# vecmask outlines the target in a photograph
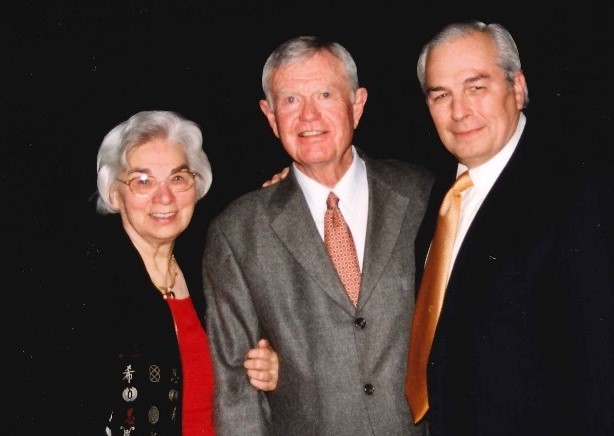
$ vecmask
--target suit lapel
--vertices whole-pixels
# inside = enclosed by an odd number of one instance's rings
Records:
[[[270,214],[271,226],[288,251],[330,298],[350,313],[355,313],[355,309],[349,300],[325,249],[301,190],[293,176],[281,182],[278,191],[271,200]],[[409,204],[409,199],[396,193],[387,185],[380,182],[377,172],[366,158],[369,188],[369,215],[359,303],[359,307],[363,306],[368,300],[380,279],[398,241],[402,224]]]
[[[350,313],[354,313],[354,307],[347,296],[329,257],[325,250],[323,242],[314,223],[308,206],[298,184],[292,175],[280,183],[279,190],[271,199],[270,218],[272,228],[288,251],[296,260],[313,280],[325,292],[339,305]]]
[[[527,137],[527,127],[514,152],[484,200],[472,222],[463,241],[450,277],[450,285],[458,276],[462,277],[465,266],[475,258],[489,260],[488,263],[495,263],[504,258],[509,250],[522,246],[524,241],[534,241],[534,234],[550,224],[549,213],[537,213],[536,211],[553,211],[557,206],[554,195],[556,191],[552,185],[552,168],[548,166],[548,161],[543,161],[538,150],[532,149]],[[537,146],[543,145],[538,141]]]
[[[379,281],[397,243],[402,225],[409,202],[408,198],[397,194],[387,185],[380,182],[377,176],[369,165],[369,161],[365,158],[367,165],[369,188],[369,215],[364,259],[363,263],[362,280],[359,302],[359,306],[363,306],[369,299]]]

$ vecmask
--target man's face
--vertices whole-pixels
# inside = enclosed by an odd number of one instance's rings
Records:
[[[270,86],[274,106],[270,108],[265,100],[260,101],[260,106],[276,136],[280,138],[284,148],[301,170],[309,175],[322,171],[335,170],[344,172],[351,162],[351,149],[353,134],[360,120],[366,100],[367,93],[364,88],[359,88],[356,92],[352,91],[340,60],[327,52],[320,52],[313,56],[298,61],[278,69],[273,73]]]
[[[427,58],[425,76],[427,92],[427,105],[440,138],[447,150],[455,156],[458,161],[470,168],[478,166],[489,160],[503,148],[515,131],[520,113],[524,105],[524,90],[525,80],[523,73],[517,73],[513,83],[507,82],[503,69],[497,65],[497,56],[495,44],[485,35],[474,32],[452,41],[440,45],[433,49]]]

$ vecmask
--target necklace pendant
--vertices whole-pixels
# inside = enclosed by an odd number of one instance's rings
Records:
[[[164,299],[175,299],[175,294],[172,289],[175,285],[175,280],[177,275],[177,271],[178,267],[174,255],[171,255],[170,268],[172,269],[171,278],[172,281],[170,286],[166,286],[156,285],[156,286],[162,294]]]

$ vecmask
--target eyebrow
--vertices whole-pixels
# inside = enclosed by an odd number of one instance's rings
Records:
[[[464,84],[471,84],[478,81],[490,78],[490,75],[482,73],[473,76],[466,79],[465,78]]]
[[[466,78],[463,82],[463,85],[470,85],[481,80],[488,79],[490,78],[490,75],[482,73]],[[449,88],[442,86],[435,86],[433,87],[427,87],[426,92],[428,93],[445,91]]]
[[[151,174],[151,170],[148,168],[134,168],[136,169],[128,170],[127,172],[128,174],[135,173]],[[171,175],[181,171],[188,170],[189,170],[189,166],[187,164],[183,164],[179,166],[172,169],[170,173]]]

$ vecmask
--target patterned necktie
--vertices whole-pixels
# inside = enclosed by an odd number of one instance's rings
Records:
[[[405,394],[411,408],[415,424],[421,420],[429,409],[427,387],[427,365],[431,347],[444,298],[448,277],[452,252],[460,215],[462,192],[472,186],[472,182],[466,170],[456,181],[444,198],[440,210],[435,232],[428,255],[418,293],[410,335],[407,375],[405,385]]]
[[[324,229],[324,241],[325,247],[337,271],[339,277],[344,286],[347,294],[355,307],[357,305],[361,279],[361,275],[355,245],[350,230],[345,221],[338,206],[339,198],[332,192],[330,192],[327,199],[327,209],[325,214]]]

